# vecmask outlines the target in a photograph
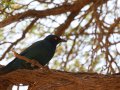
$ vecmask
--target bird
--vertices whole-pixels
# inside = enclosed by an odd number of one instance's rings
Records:
[[[56,47],[59,43],[64,42],[66,42],[66,40],[59,37],[61,36],[54,35],[47,35],[49,36],[45,37],[45,39],[38,41],[34,43],[23,51],[23,52],[20,53],[21,56],[25,56],[25,57],[30,59],[33,60],[37,60],[39,63],[40,64],[44,66],[51,60],[55,53]],[[4,74],[14,71],[18,69],[32,69],[32,70],[36,68],[34,67],[32,67],[31,63],[29,63],[24,60],[18,59],[20,58],[16,58],[8,64],[2,68],[0,70],[0,74]]]

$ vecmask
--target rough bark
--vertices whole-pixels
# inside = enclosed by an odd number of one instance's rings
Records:
[[[32,65],[40,67],[38,68],[40,69],[31,70],[21,69],[5,74],[1,74],[0,77],[0,90],[11,90],[13,85],[18,85],[22,83],[23,85],[27,85],[29,86],[28,90],[69,90],[67,89],[72,90],[118,90],[119,88],[120,82],[120,78],[119,80],[120,75],[119,74],[113,75],[105,75],[94,73],[79,73],[81,72],[75,73],[62,71],[46,69],[47,68],[42,66],[35,60],[31,60],[25,57],[18,54],[14,51],[13,50],[15,57],[16,57],[26,61],[27,62],[31,63]]]
[[[23,83],[25,85],[29,85],[29,90],[119,90],[120,88],[120,75],[105,75],[94,73],[73,73],[54,70],[48,70],[46,71],[42,69],[32,70],[27,70],[23,69],[25,70],[18,70],[7,74],[2,76],[1,74],[0,79],[0,90],[7,90],[7,88],[11,87],[11,83],[13,85],[20,85],[18,84]]]

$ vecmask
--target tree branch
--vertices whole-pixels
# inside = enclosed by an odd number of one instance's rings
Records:
[[[77,14],[78,16],[79,10],[75,12],[73,12],[70,14],[65,22],[66,23],[64,23],[57,28],[55,32],[56,35],[61,36],[63,33],[64,35],[65,30],[69,27],[70,24],[74,19]]]
[[[24,38],[25,38],[26,33],[31,29],[34,24],[38,19],[39,18],[35,18],[24,31],[23,30],[22,36],[9,46],[6,51],[5,51],[0,59],[1,61],[11,49],[11,48],[19,42]]]
[[[18,59],[24,60],[29,63],[30,63],[34,66],[36,66],[40,68],[42,68],[44,67],[40,64],[38,64],[40,63],[36,61],[38,60],[32,60],[28,58],[27,58],[24,56],[22,56],[17,53],[13,50],[11,51],[14,53],[15,57],[20,58]]]
[[[94,1],[90,0],[83,0],[79,1],[80,0],[77,1],[73,4],[67,4],[57,7],[50,9],[40,11],[34,10],[29,10],[21,13],[15,14],[17,15],[10,16],[6,19],[0,22],[0,28],[1,28],[7,25],[20,20],[23,19],[28,18],[26,17],[30,17],[35,18],[33,17],[43,18],[47,16],[54,15],[56,15],[68,12],[73,12],[77,10],[75,9],[79,9],[80,10],[81,9],[88,4],[92,3],[93,2],[94,3],[99,1],[97,0],[92,0]],[[109,0],[104,0],[107,1]]]

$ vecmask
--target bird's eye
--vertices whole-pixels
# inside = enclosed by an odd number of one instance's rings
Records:
[[[56,38],[55,36],[54,40],[58,40],[57,36]]]

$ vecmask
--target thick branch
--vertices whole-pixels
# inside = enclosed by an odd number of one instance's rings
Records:
[[[119,90],[119,86],[120,80],[119,75],[113,75],[107,76],[99,74],[91,73],[71,73],[67,72],[57,71],[52,70],[52,72],[41,72],[40,68],[39,70],[18,70],[2,76],[0,76],[0,83],[1,85],[2,81],[6,81],[13,82],[13,84],[17,84],[17,85],[21,83],[25,84],[30,85],[29,90],[40,90],[38,89],[45,90],[54,90],[52,89],[59,90]]]
[[[75,16],[79,13],[79,10],[75,12],[73,12],[70,14],[65,22],[66,23],[64,23],[58,27],[55,33],[57,35],[61,36],[69,26],[72,21],[73,21]]]

